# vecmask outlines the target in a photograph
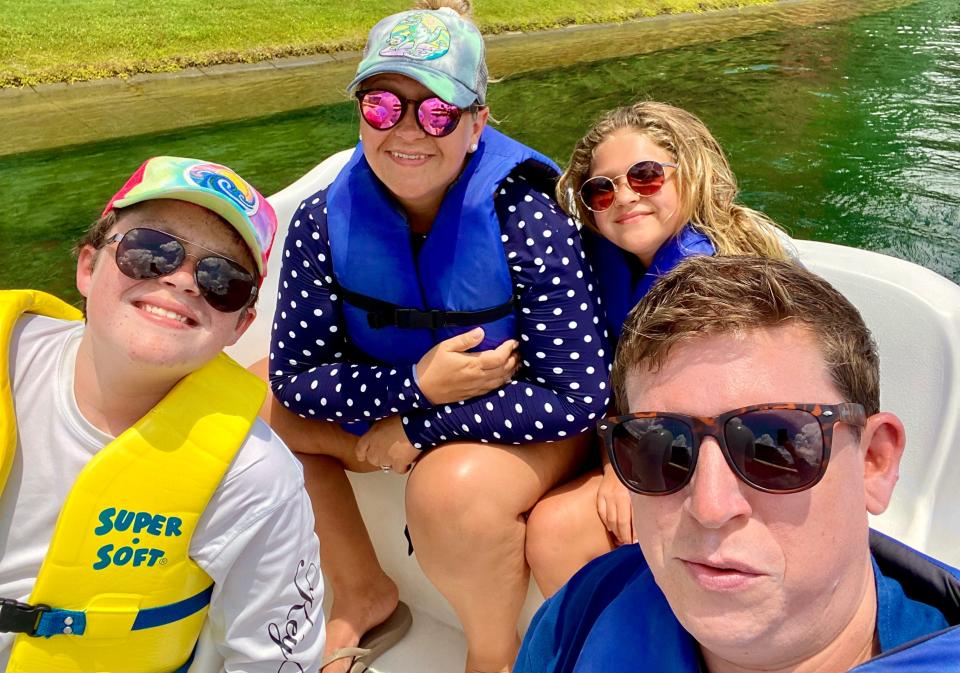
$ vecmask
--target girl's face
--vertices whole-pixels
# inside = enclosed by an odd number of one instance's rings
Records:
[[[640,196],[630,189],[624,176],[630,166],[640,161],[651,160],[663,163],[676,163],[675,157],[634,129],[620,129],[609,136],[595,148],[589,177],[605,176],[614,180],[617,188],[613,204],[605,211],[592,213],[597,228],[603,236],[624,250],[637,256],[645,266],[649,266],[660,246],[676,234],[686,221],[681,212],[675,167],[664,167],[666,179],[660,191],[650,196]]]

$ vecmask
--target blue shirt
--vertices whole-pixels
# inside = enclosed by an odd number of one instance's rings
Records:
[[[902,586],[898,581],[883,574],[877,564],[876,560],[872,557],[877,595],[877,614],[876,627],[881,653],[928,634],[947,628],[950,624],[942,612],[935,607],[907,597]]]
[[[578,573],[537,612],[524,639],[514,670],[519,672],[574,671],[697,671],[702,668],[698,645],[677,620],[653,578],[638,545],[628,545],[595,559]],[[876,559],[872,556],[877,596],[877,631],[881,652],[887,652],[952,626],[945,615],[937,606],[908,596],[900,582],[882,573]],[[956,611],[960,593],[952,594],[960,585],[955,575],[943,574],[950,586],[939,589],[945,594],[944,602]],[[952,638],[946,647],[953,670],[960,666],[960,639]],[[926,564],[922,556],[898,544],[898,550],[907,550],[911,561]],[[939,587],[932,587],[929,592],[936,593]]]

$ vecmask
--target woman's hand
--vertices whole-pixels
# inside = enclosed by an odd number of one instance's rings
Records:
[[[608,530],[616,539],[619,544],[628,544],[636,541],[632,518],[632,509],[629,491],[620,481],[610,464],[604,464],[601,481],[597,495],[597,508],[600,519]]]
[[[520,364],[515,350],[519,344],[516,340],[508,340],[495,349],[474,353],[465,352],[481,343],[484,335],[483,329],[478,327],[470,331],[447,339],[439,343],[424,355],[415,367],[420,389],[429,401],[435,405],[464,400],[487,393],[508,383]]]
[[[398,474],[406,473],[421,453],[409,441],[403,429],[400,416],[394,415],[376,422],[371,427],[358,441],[356,448],[356,456],[359,461],[365,461],[374,466],[384,469],[388,467]]]

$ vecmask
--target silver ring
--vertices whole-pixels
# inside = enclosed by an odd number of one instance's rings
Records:
[[[380,465],[380,470],[384,473],[388,473],[392,471],[392,467],[389,465]]]

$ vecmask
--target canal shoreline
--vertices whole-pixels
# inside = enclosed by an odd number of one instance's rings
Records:
[[[224,65],[69,84],[51,84],[0,90],[0,156],[283,113],[348,100],[343,85],[351,79],[361,55],[358,51],[269,60],[257,63]],[[846,6],[839,10],[828,0],[780,0],[776,3],[711,11],[703,14],[662,15],[619,24],[579,25],[544,31],[487,36],[487,59],[492,74],[515,74],[586,62],[736,38],[767,31],[842,20],[907,4],[904,0],[872,0],[856,10]]]

